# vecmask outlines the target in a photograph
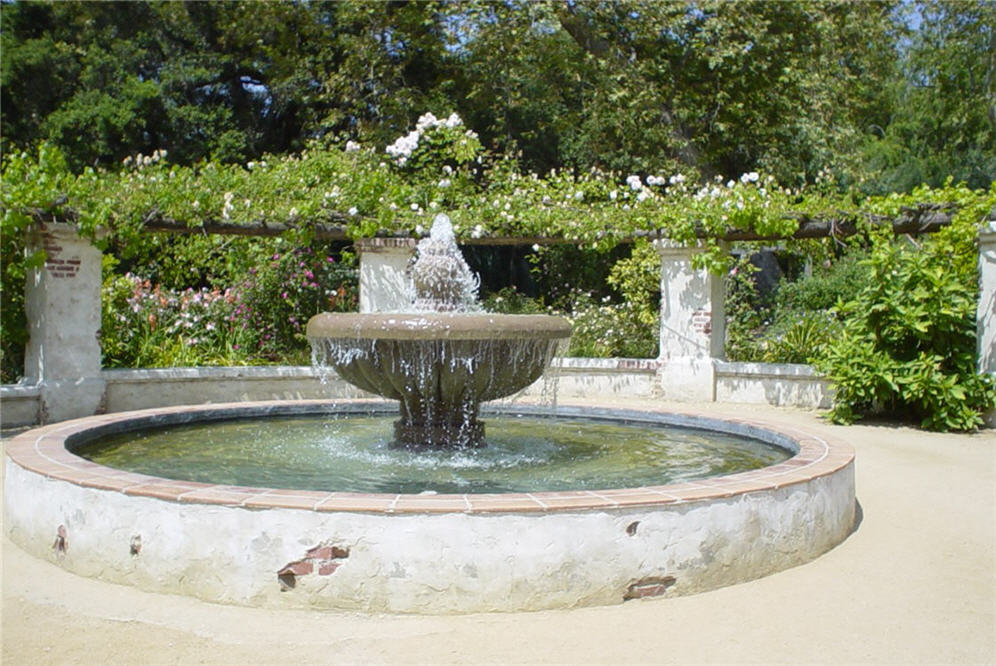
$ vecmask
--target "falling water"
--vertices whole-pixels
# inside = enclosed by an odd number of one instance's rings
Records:
[[[436,216],[429,236],[419,242],[409,269],[412,311],[405,313],[375,314],[325,314],[316,316],[307,324],[314,366],[327,378],[333,371],[343,379],[363,389],[400,402],[401,419],[395,424],[395,442],[408,447],[460,447],[484,445],[484,427],[479,418],[480,403],[514,396],[540,378],[571,332],[566,320],[544,315],[503,315],[482,313],[476,297],[480,284],[461,254],[448,216]],[[554,391],[546,383],[543,394],[552,395]]]

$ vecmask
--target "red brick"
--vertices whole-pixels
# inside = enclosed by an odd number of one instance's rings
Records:
[[[312,573],[314,570],[314,563],[309,561],[303,561],[294,562],[287,565],[277,573],[280,575],[293,574],[296,575],[306,575]]]

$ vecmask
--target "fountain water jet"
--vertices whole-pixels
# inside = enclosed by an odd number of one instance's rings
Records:
[[[484,445],[484,425],[479,419],[480,403],[513,395],[538,379],[572,329],[566,319],[545,315],[505,315],[481,313],[475,298],[479,282],[471,273],[457,246],[450,221],[444,214],[436,218],[429,237],[419,242],[411,269],[413,293],[411,312],[380,314],[318,314],[308,322],[307,331],[316,365],[334,369],[342,379],[362,389],[399,402],[401,418],[395,423],[395,445],[413,448],[467,447]]]

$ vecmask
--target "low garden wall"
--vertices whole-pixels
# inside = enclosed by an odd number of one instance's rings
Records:
[[[269,400],[345,399],[367,396],[362,391],[334,377],[322,382],[318,372],[309,367],[270,366],[266,367],[222,367],[102,370],[103,392],[100,402],[102,412],[111,413],[165,406]],[[826,382],[818,377],[809,366],[784,364],[714,362],[714,401],[812,408],[829,407],[829,390]],[[558,378],[556,394],[568,398],[650,398],[660,395],[660,362],[655,359],[564,358],[556,362],[554,370]],[[6,428],[40,423],[41,391],[37,385],[20,384],[0,386],[0,421]],[[545,390],[542,380],[525,390],[526,395],[538,396]]]

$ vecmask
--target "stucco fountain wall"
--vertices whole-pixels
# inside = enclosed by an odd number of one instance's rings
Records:
[[[102,467],[72,454],[73,441],[96,433],[202,418],[313,412],[329,409],[327,402],[295,401],[157,409],[79,419],[29,431],[9,441],[4,490],[5,527],[14,543],[77,574],[225,603],[398,612],[434,613],[523,610],[617,603],[632,598],[687,594],[756,578],[811,560],[846,538],[855,522],[853,452],[847,444],[771,424],[718,420],[695,415],[641,412],[645,417],[755,436],[793,449],[795,456],[780,464],[752,472],[667,486],[553,493],[482,495],[384,495],[249,488],[167,480]],[[343,400],[336,409],[368,407]]]

